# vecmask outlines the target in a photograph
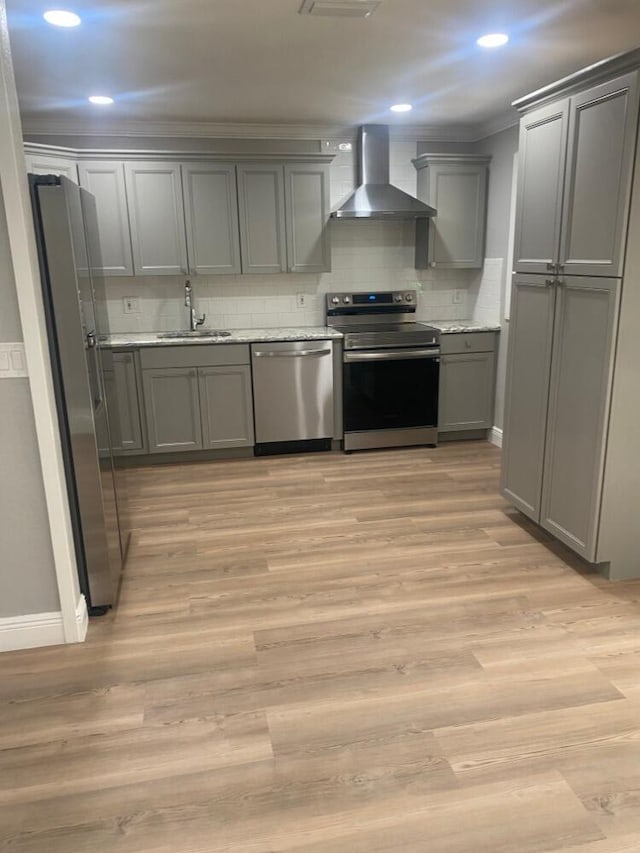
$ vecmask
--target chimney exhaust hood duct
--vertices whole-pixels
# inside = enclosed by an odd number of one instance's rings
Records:
[[[435,209],[390,184],[389,179],[389,128],[385,125],[364,125],[359,128],[358,141],[358,187],[339,208],[331,213],[331,218],[342,219],[373,219],[388,220],[421,219],[433,217],[438,213]]]

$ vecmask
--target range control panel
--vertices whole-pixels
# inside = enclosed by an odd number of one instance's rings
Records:
[[[396,310],[408,311],[415,310],[416,301],[416,291],[396,291],[374,292],[343,293],[327,294],[326,299],[327,316],[345,313],[345,309],[354,314],[363,313],[374,313],[379,310],[387,312]]]

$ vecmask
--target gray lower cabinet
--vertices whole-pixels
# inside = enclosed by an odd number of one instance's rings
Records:
[[[495,387],[495,333],[490,332],[441,335],[440,389],[439,393],[438,428],[441,433],[492,428]]]
[[[253,415],[249,347],[241,344],[219,345],[214,344],[143,348],[140,353],[149,449],[151,453],[251,447],[254,443]]]
[[[251,373],[249,365],[230,365],[200,368],[198,370],[202,424],[203,447],[207,449],[219,449],[239,447],[250,447],[254,445],[254,433],[252,403]]]
[[[486,223],[486,200],[489,157],[478,155],[425,154],[413,161],[418,171],[418,197],[436,209],[438,214],[431,220],[418,220],[416,224],[416,268],[432,267],[462,269],[479,269],[483,267]]]
[[[537,275],[517,275],[513,277],[509,331],[509,343],[506,385],[506,402],[503,433],[502,491],[511,503],[533,520],[539,520],[544,460],[545,440],[555,308],[555,290],[545,277]]]
[[[149,445],[149,451],[153,453],[198,450],[202,449],[203,445],[200,411],[198,372],[196,368],[188,367],[159,367],[143,369],[143,382],[145,406]]]
[[[205,162],[182,164],[182,175],[189,267],[190,274],[236,274],[241,272],[236,173],[235,166],[231,164]]]
[[[182,191],[180,163],[156,161],[125,162],[125,176],[128,210],[131,230],[134,270],[136,275],[175,275],[186,274],[188,269],[184,209]]]
[[[556,308],[546,440],[540,520],[541,525],[587,560],[595,561],[608,414],[613,371],[615,330],[617,325],[620,283],[617,279],[568,277],[556,286]]]
[[[136,357],[134,352],[116,352],[108,355],[107,364],[109,365],[104,371],[105,382],[111,432],[111,442],[114,455],[140,454],[146,451],[145,442],[143,436],[141,394],[136,366]]]
[[[620,286],[618,279],[571,277],[558,281],[538,276],[515,276],[513,287],[504,433],[503,466],[503,493],[518,508],[586,559],[595,562],[608,413],[611,389]]]
[[[130,229],[125,186],[124,169],[122,162],[103,160],[105,161],[82,161],[78,168],[80,184],[95,196],[102,264],[100,270],[104,276],[133,276],[134,272]]]

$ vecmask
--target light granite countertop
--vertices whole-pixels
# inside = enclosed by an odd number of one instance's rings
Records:
[[[224,330],[231,333],[227,336],[191,336],[164,338],[161,332],[138,332],[107,335],[101,340],[101,344],[108,348],[122,348],[133,347],[190,345],[211,344],[231,344],[261,342],[318,340],[327,339],[342,339],[343,335],[338,331],[325,327],[286,327],[282,328],[248,329],[234,329]]]
[[[439,330],[443,334],[449,334],[475,332],[499,332],[502,327],[498,324],[487,324],[472,320],[464,320],[442,321],[427,320],[423,321],[428,325]]]

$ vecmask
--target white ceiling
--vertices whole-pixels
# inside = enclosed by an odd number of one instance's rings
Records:
[[[482,124],[504,114],[513,99],[602,58],[640,44],[640,0],[385,0],[370,19],[329,18],[298,15],[301,0],[60,0],[60,6],[79,12],[84,24],[73,30],[58,30],[42,22],[42,11],[59,5],[53,0],[6,0],[17,84],[24,117],[29,128],[59,126],[115,129],[133,121],[154,122],[279,123],[351,126],[372,121],[404,125]],[[497,30],[510,32],[511,43],[498,51],[485,51],[474,45],[477,35]],[[85,101],[88,94],[105,92],[114,96],[117,104],[99,113]],[[399,101],[413,102],[415,111],[399,118],[388,112],[388,106]]]

